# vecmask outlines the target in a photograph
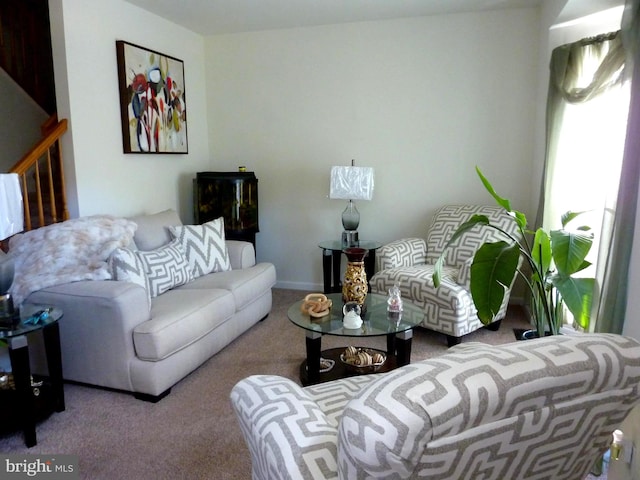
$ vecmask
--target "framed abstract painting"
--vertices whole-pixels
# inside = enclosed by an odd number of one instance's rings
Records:
[[[116,46],[123,141],[123,149],[125,153],[147,153],[184,154],[188,153],[187,131],[187,109],[185,92],[184,63],[180,60],[140,46],[118,40]]]

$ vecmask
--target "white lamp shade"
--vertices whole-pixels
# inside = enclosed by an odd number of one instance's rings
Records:
[[[22,195],[20,189],[19,178],[17,174],[0,174],[0,240],[5,239],[23,230],[24,220],[23,215],[24,215]]]
[[[374,169],[370,167],[342,166],[334,166],[331,168],[330,191],[329,198],[334,199],[361,200],[371,200],[373,195],[374,183]]]

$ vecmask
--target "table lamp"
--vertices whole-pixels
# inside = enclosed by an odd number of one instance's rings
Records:
[[[5,239],[23,230],[24,215],[22,195],[20,189],[19,178],[17,174],[0,174],[0,241]],[[12,296],[9,292],[14,276],[14,262],[11,253],[6,254],[0,250],[0,319],[12,318],[14,314],[14,308]]]
[[[374,169],[370,167],[356,167],[352,159],[352,166],[335,166],[331,167],[330,189],[329,199],[346,199],[349,201],[345,209],[342,214],[342,223],[344,230],[342,234],[342,246],[347,247],[358,246],[359,242],[358,234],[357,230],[359,225],[360,215],[355,205],[354,200],[372,200],[374,184]]]

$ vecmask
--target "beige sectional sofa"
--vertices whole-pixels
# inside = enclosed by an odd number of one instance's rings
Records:
[[[155,296],[125,267],[113,270],[113,280],[83,280],[46,287],[29,294],[25,301],[57,306],[63,310],[64,316],[60,323],[63,375],[66,380],[133,392],[141,399],[157,401],[170,392],[171,387],[256,323],[268,315],[272,306],[272,289],[276,280],[275,267],[269,263],[256,263],[254,247],[251,243],[227,240],[225,244],[231,269],[188,278],[184,284],[171,287]],[[137,259],[141,251],[150,258],[175,240],[169,227],[183,225],[175,211],[169,210],[157,214],[131,218],[137,225],[133,244],[119,251]],[[116,252],[112,252],[108,264],[114,269],[113,258]],[[178,269],[173,267],[168,269],[173,276]]]

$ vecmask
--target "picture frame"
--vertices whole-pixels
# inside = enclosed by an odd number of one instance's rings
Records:
[[[121,40],[116,40],[116,46],[123,147],[124,153],[161,154],[188,154],[187,123],[187,111],[184,66],[183,61],[165,54]]]

